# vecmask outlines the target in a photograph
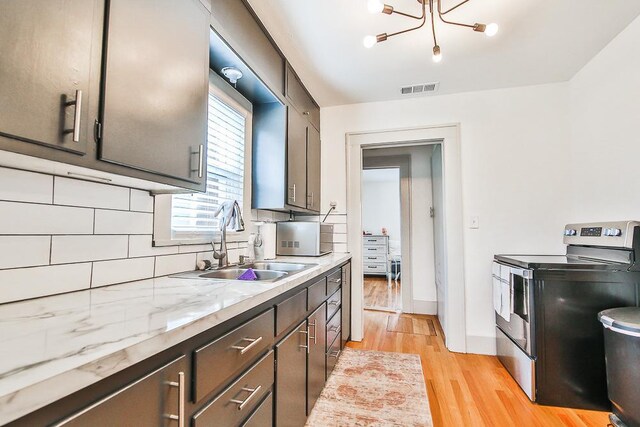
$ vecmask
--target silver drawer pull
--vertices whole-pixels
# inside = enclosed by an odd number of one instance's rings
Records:
[[[299,345],[299,348],[303,348],[306,349],[306,352],[309,353],[310,347],[310,334],[308,328],[307,330],[299,331],[298,332],[306,335],[306,345]]]
[[[250,342],[249,343],[249,344],[245,346],[235,345],[230,347],[233,349],[239,350],[241,355],[243,355],[244,354],[257,345],[262,341],[263,337],[261,336],[257,338],[243,338],[242,341]]]
[[[339,326],[333,326],[329,328],[329,331],[339,333],[341,329],[341,327]]]
[[[332,357],[338,359],[341,352],[342,351],[338,350],[337,351],[329,353],[329,357]]]
[[[172,381],[166,382],[167,385],[171,387],[177,387],[179,396],[178,411],[178,415],[166,415],[166,418],[173,420],[178,421],[178,427],[185,427],[185,389],[185,376],[184,372],[178,372],[178,382]]]
[[[328,304],[329,306],[333,306],[331,305],[335,306],[339,305],[339,301],[337,300],[335,301],[329,301]]]
[[[73,142],[80,142],[80,132],[82,104],[82,90],[76,90],[75,95],[76,97],[74,101],[70,101],[66,102],[66,106],[75,106],[74,119],[73,128],[70,130],[65,130],[64,133],[73,133]]]
[[[244,400],[232,399],[229,401],[232,403],[238,404],[238,409],[239,411],[243,409],[259,392],[261,390],[261,386],[260,385],[255,388],[251,389],[251,388],[244,387],[240,390],[250,393],[248,397]]]
[[[289,187],[289,193],[290,191],[289,199],[291,202],[295,202],[296,200],[296,184],[293,184],[293,185]]]
[[[313,337],[312,335],[309,339],[312,340],[314,344],[317,344],[317,332],[316,334],[317,328],[316,321],[314,320],[315,321],[309,322],[309,328],[313,327],[314,329]]]
[[[340,279],[329,279],[328,278],[329,282],[333,283],[340,284],[342,280]]]

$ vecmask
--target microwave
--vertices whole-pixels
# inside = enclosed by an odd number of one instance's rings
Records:
[[[276,223],[276,253],[280,256],[321,256],[333,252],[333,225],[312,221],[285,221]]]

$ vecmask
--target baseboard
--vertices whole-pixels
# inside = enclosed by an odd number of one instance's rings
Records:
[[[412,312],[415,314],[437,315],[437,301],[413,300],[413,308]]]
[[[471,336],[467,335],[466,341],[467,353],[479,354],[488,355],[496,355],[496,340],[495,336]]]

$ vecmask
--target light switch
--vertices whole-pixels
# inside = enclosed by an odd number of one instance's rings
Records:
[[[470,221],[470,228],[473,229],[479,229],[479,216],[471,216]]]

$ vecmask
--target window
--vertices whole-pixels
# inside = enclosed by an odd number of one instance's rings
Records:
[[[230,200],[237,200],[244,214],[245,208],[249,209],[250,161],[250,135],[251,123],[250,104],[237,93],[229,93],[232,89],[227,88],[223,90],[218,87],[217,76],[212,75],[209,94],[208,107],[207,193],[181,194],[169,196],[160,202],[156,199],[157,213],[156,222],[161,223],[161,230],[156,227],[154,239],[156,245],[207,242],[214,238],[219,233],[219,218],[213,217],[220,203]],[[171,211],[166,214],[160,211]]]

